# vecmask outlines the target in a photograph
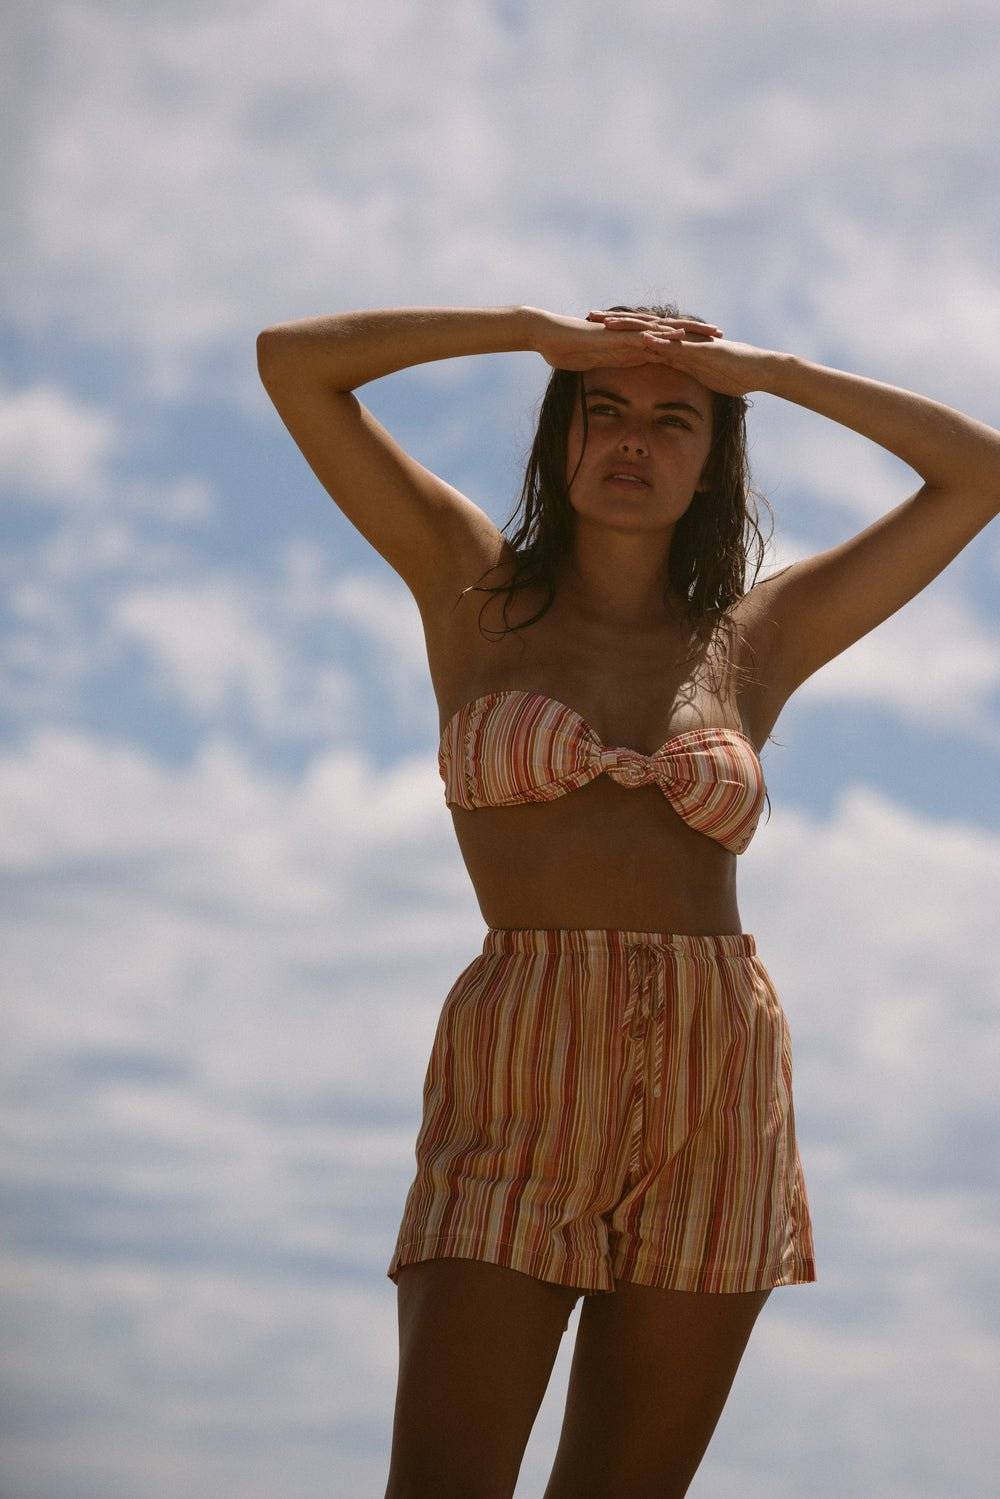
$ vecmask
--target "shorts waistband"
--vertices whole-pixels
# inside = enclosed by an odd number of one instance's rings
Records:
[[[536,953],[554,956],[602,952],[623,954],[635,947],[663,948],[683,956],[713,958],[751,957],[757,954],[757,944],[753,933],[692,934],[621,929],[543,928],[539,929],[487,927],[482,953],[489,955],[511,953]]]

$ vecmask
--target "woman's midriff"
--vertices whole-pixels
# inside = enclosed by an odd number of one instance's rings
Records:
[[[554,801],[503,808],[451,809],[457,839],[486,924],[501,927],[607,927],[675,932],[718,933],[742,931],[736,893],[736,856],[703,834],[688,828],[657,787],[624,788],[605,775]]]

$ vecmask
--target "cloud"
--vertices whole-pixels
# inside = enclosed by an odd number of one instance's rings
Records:
[[[991,376],[989,226],[976,147],[993,106],[982,4],[858,5],[802,22],[787,0],[752,15],[717,6],[667,17],[645,7],[610,32],[597,3],[504,14],[488,3],[382,7],[359,29],[347,10],[310,1],[283,5],[280,29],[267,6],[201,12],[177,5],[140,14],[88,3],[15,23],[11,45],[33,55],[33,90],[11,89],[11,132],[22,144],[6,198],[21,205],[4,280],[8,317],[33,334],[62,325],[87,342],[133,353],[155,398],[175,401],[209,389],[250,404],[257,399],[251,340],[262,325],[338,305],[381,305],[388,285],[410,300],[455,304],[487,285],[494,299],[576,308],[635,283],[680,295],[750,339],[801,341],[812,358],[853,349],[865,364],[921,383],[932,357],[935,378],[975,401]],[[773,41],[795,21],[795,68]],[[864,196],[876,182],[902,184],[889,203]],[[885,207],[892,232],[872,237],[871,215]],[[211,350],[226,350],[226,369],[211,364]],[[733,243],[745,267],[734,274]]]
[[[919,730],[941,736],[964,736],[996,752],[1000,747],[1000,727],[995,706],[1000,683],[1000,637],[961,595],[938,584],[922,593],[806,681],[795,694],[802,704],[870,705]]]
[[[0,400],[0,482],[17,490],[20,496],[36,503],[66,502],[69,494],[98,497],[104,493],[107,466],[119,442],[112,416],[101,408],[71,397],[53,384],[41,383],[21,390],[5,392]]]

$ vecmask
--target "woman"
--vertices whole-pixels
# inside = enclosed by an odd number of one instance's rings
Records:
[[[266,328],[257,341],[260,375],[286,425],[334,501],[410,587],[421,613],[441,726],[439,765],[455,829],[488,928],[483,946],[446,995],[427,1068],[416,1166],[388,1275],[397,1284],[400,1362],[387,1499],[510,1496],[572,1307],[583,1296],[563,1430],[545,1499],[685,1495],[715,1428],[755,1321],[773,1287],[816,1280],[809,1205],[795,1135],[790,1032],[777,992],[736,904],[736,859],[752,838],[766,793],[759,755],[786,700],[809,676],[922,590],[1000,510],[1000,433],[918,394],[724,338],[721,328],[666,306],[594,311],[584,320],[535,309],[385,309]],[[512,545],[481,508],[407,455],[351,392],[361,384],[423,361],[507,350],[536,350],[552,368],[522,494],[524,521]],[[752,390],[785,397],[855,429],[910,464],[926,481],[914,495],[852,539],[745,587],[751,517],[744,421]]]

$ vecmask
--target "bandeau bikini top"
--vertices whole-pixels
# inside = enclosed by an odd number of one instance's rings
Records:
[[[547,801],[578,788],[605,772],[622,786],[635,787],[656,783],[685,822],[737,854],[743,853],[754,835],[767,790],[760,761],[752,742],[741,730],[715,727],[694,728],[673,736],[653,754],[606,746],[579,713],[564,704],[540,693],[514,689],[484,694],[463,705],[451,718],[441,734],[438,759],[447,805],[470,809]]]

